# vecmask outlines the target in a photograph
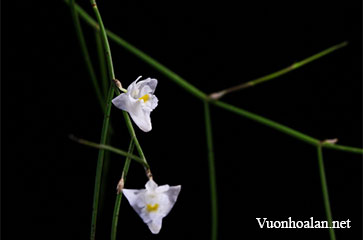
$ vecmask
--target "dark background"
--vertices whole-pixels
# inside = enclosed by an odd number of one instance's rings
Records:
[[[359,0],[352,3],[334,2],[280,4],[256,2],[241,4],[201,2],[100,1],[98,5],[106,27],[147,53],[203,91],[209,93],[259,77],[283,68],[340,42],[349,41],[348,46],[300,69],[267,83],[226,96],[224,101],[261,115],[319,139],[338,138],[340,144],[362,147],[362,37],[362,7]],[[68,6],[62,2],[47,1],[43,4],[31,1],[20,3],[2,3],[2,130],[2,236],[6,239],[36,238],[41,239],[89,239],[97,150],[82,146],[68,140],[68,133],[93,141],[99,141],[103,116],[94,93],[79,47]],[[325,220],[316,149],[286,135],[234,114],[211,106],[215,150],[219,211],[219,239],[266,238],[292,239],[300,238],[329,239],[328,229],[260,229],[255,217],[266,217],[270,220],[308,220],[311,216],[316,220]],[[161,234],[153,236],[124,199],[121,206],[119,239],[208,239],[210,232],[210,202],[205,134],[202,103],[112,41],[111,46],[116,76],[126,86],[140,75],[157,78],[159,83],[156,93],[159,99],[159,105],[152,114],[153,130],[146,134],[135,128],[141,144],[152,168],[155,181],[160,184],[182,185],[182,191],[174,208],[164,220]],[[334,220],[351,220],[352,229],[336,229],[337,239],[362,239],[362,159],[359,155],[325,149],[324,154],[325,166]],[[116,186],[122,170],[123,158],[112,155],[103,196],[104,204],[98,222],[97,239],[109,239]],[[112,137],[112,145],[127,150],[129,136],[120,111],[113,107],[111,117],[116,134]],[[132,162],[126,188],[142,188],[146,181],[143,168]],[[83,23],[85,35],[94,65],[97,69],[96,47],[92,30]],[[93,17],[92,10],[87,0],[80,3]]]

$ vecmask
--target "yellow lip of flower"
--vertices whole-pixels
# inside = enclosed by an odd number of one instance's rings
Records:
[[[146,205],[146,210],[149,212],[157,211],[159,206],[160,205],[156,203],[156,204],[153,205],[149,204]]]
[[[145,94],[145,95],[137,99],[142,100],[144,100],[145,104],[150,98],[149,94]]]

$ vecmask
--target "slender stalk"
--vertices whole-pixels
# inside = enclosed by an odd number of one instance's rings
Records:
[[[159,63],[155,60],[138,49],[115,34],[108,30],[106,32],[110,39],[117,43],[133,54],[152,66],[157,70],[163,73],[171,80],[175,82],[185,90],[201,100],[210,100],[211,103],[226,110],[236,113],[242,116],[250,119],[289,135],[294,137],[298,139],[311,144],[318,147],[320,140],[314,138],[283,125],[272,121],[259,115],[248,112],[238,107],[225,103],[221,101],[214,100],[209,98],[207,94],[201,91],[173,72],[169,69]],[[337,144],[331,144],[327,143],[322,145],[322,147],[327,148],[359,154],[363,154],[363,149],[354,147],[344,146]],[[87,24],[96,29],[99,29],[99,26],[96,21],[85,12],[80,6],[76,5],[75,7],[81,17],[85,20]],[[65,0],[66,4],[70,0]]]
[[[247,82],[228,88],[221,91],[210,94],[210,96],[214,99],[218,99],[227,94],[230,93],[250,87],[254,86],[261,83],[274,79],[288,73],[301,67],[320,58],[333,52],[341,48],[346,46],[349,42],[343,42],[341,43],[333,46],[320,52],[309,57],[301,61],[295,63],[283,69],[267,75]]]
[[[96,30],[94,30],[94,31],[96,42],[99,68],[100,68],[101,84],[104,96],[106,96],[109,83],[107,75],[107,69],[106,62],[105,58],[104,51],[100,34],[100,31]]]
[[[323,146],[321,147],[353,153],[359,154],[363,154],[363,149],[336,144],[326,143],[321,144],[321,141],[317,139],[300,132],[281,124],[253,113],[249,112],[245,110],[221,101],[211,101],[211,103],[226,110],[227,110],[257,122],[281,132],[286,134],[290,136],[314,146]]]
[[[98,204],[100,188],[100,184],[102,173],[103,165],[104,149],[100,149],[99,154],[96,173],[95,187],[94,196],[92,217],[91,228],[91,232],[90,239],[93,240],[95,239],[96,228],[98,209]],[[103,24],[102,19],[95,2],[91,0],[91,4],[94,10],[98,23],[100,27],[100,32],[102,41],[104,48],[103,48],[105,53],[108,70],[109,81],[112,82],[115,77],[114,74],[111,53],[107,38]],[[111,101],[114,95],[114,89],[113,84],[110,84],[107,100],[107,108],[104,120],[105,125],[107,125],[107,128],[103,127],[101,135],[102,135],[100,145],[105,144],[108,130],[109,120],[109,116],[111,108]]]
[[[99,11],[95,0],[90,0],[92,7],[96,16],[100,32],[100,34],[103,45],[106,58],[107,67],[109,78],[111,81],[116,78],[115,77],[112,59],[111,52],[105,29],[103,23],[102,18]]]
[[[125,151],[105,144],[100,144],[90,141],[83,139],[77,138],[71,134],[70,139],[76,142],[84,145],[102,150],[106,150],[117,154],[131,159],[141,164],[146,168],[149,168],[149,165],[145,162],[143,158],[136,156]]]
[[[71,0],[70,5],[71,12],[76,32],[77,38],[78,38],[81,49],[82,55],[83,55],[86,66],[91,79],[92,84],[94,88],[97,98],[100,104],[102,110],[105,111],[104,106],[104,99],[102,96],[98,82],[96,75],[92,66],[91,58],[90,58],[87,47],[86,43],[81,26],[78,15],[78,11],[76,9],[75,1]]]
[[[211,231],[211,238],[212,240],[216,240],[217,239],[218,229],[218,214],[217,195],[216,174],[215,169],[214,152],[213,147],[212,130],[211,123],[211,119],[209,107],[209,103],[206,101],[204,101],[204,114],[205,118],[206,136],[208,153],[209,173],[210,182],[211,200],[211,211],[212,217],[211,221],[212,226]]]
[[[123,111],[124,118],[126,122],[127,127],[129,131],[130,135],[135,143],[137,150],[140,156],[143,160],[144,164],[148,166],[148,164],[146,160],[145,156],[137,138],[134,130],[132,124],[131,120],[127,112]],[[149,167],[146,168],[149,169]]]
[[[119,217],[120,206],[122,198],[122,190],[117,196],[116,198],[113,215],[111,233],[111,240],[116,240],[117,230],[118,221]],[[127,157],[125,162],[121,177],[121,178],[124,184],[125,183],[128,172],[131,159],[130,157]],[[128,151],[129,154],[132,154],[135,145],[133,140],[131,140],[130,143]]]
[[[336,239],[335,235],[334,228],[332,228],[332,215],[329,198],[328,189],[325,173],[322,150],[322,146],[317,146],[318,160],[319,166],[319,170],[321,183],[325,209],[326,215],[329,225],[330,228],[329,229],[330,238],[331,240],[335,240]]]
[[[103,166],[101,180],[100,190],[99,207],[99,212],[101,219],[103,214],[105,199],[107,194],[106,193],[106,188],[108,177],[109,172],[110,168],[110,154],[111,152],[106,150],[104,156]],[[109,132],[106,139],[106,145],[110,145],[111,138],[110,131]],[[110,121],[109,130],[111,130],[111,123]]]
[[[91,240],[95,240],[95,235],[97,218],[99,203],[99,197],[101,181],[102,173],[103,169],[104,153],[104,149],[100,149],[99,151],[97,164],[94,190],[93,205],[92,217],[91,224],[91,234],[90,236]],[[111,101],[114,94],[113,86],[111,85],[108,91],[108,93],[106,101],[107,105],[106,106],[106,111],[104,117],[101,135],[100,145],[104,145],[106,142],[108,134],[107,135],[109,128],[109,121],[111,109]]]
[[[320,142],[319,140],[302,133],[283,125],[253,113],[247,111],[226,103],[219,101],[211,101],[211,103],[217,106],[222,108],[240,115],[244,117],[252,120],[267,126],[275,129],[286,134],[296,138],[307,143],[317,146]]]
[[[359,148],[348,146],[336,144],[326,143],[322,143],[322,147],[324,148],[328,148],[332,149],[337,150],[348,152],[359,154],[363,154],[363,149],[361,148]]]

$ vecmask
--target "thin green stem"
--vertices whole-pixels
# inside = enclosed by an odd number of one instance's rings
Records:
[[[211,238],[212,240],[216,240],[217,239],[218,229],[218,214],[217,195],[216,174],[215,169],[215,165],[212,134],[211,119],[209,105],[208,101],[204,101],[204,112],[206,132],[207,147],[208,151],[209,174],[210,181],[211,201],[211,212],[212,216],[211,221],[212,226],[211,231]]]
[[[336,144],[326,143],[322,143],[322,147],[324,148],[328,148],[332,149],[337,150],[348,152],[359,154],[363,154],[363,149],[361,148],[359,148],[348,146]]]
[[[103,23],[102,18],[99,11],[95,0],[90,0],[92,7],[96,16],[100,32],[100,34],[104,49],[106,59],[107,67],[109,78],[111,81],[116,78],[115,77],[111,52],[109,44],[107,37],[105,28]]]
[[[267,75],[247,82],[219,91],[215,93],[210,94],[210,96],[214,99],[218,99],[227,94],[230,93],[250,87],[254,86],[261,83],[274,79],[288,73],[301,67],[320,58],[333,52],[341,48],[346,46],[349,42],[343,42],[341,43],[333,46],[320,52],[309,57],[305,59],[295,63],[283,69]]]
[[[125,151],[105,144],[100,144],[90,141],[83,139],[78,138],[72,135],[71,134],[70,139],[76,142],[84,145],[102,150],[106,150],[117,154],[131,159],[134,160],[142,165],[146,168],[149,168],[149,165],[145,162],[143,158],[136,156]]]
[[[91,79],[92,84],[94,88],[97,98],[100,104],[102,110],[105,111],[104,104],[104,99],[102,96],[98,82],[96,75],[92,66],[91,58],[90,58],[87,47],[86,43],[81,26],[78,15],[78,11],[76,9],[76,5],[74,0],[71,0],[70,7],[73,20],[76,32],[77,38],[78,38],[81,49],[82,55],[83,55],[86,66]]]
[[[135,143],[137,150],[141,158],[142,158],[145,165],[149,165],[148,164],[146,160],[145,156],[137,138],[137,137],[133,128],[131,120],[127,112],[123,111],[124,118],[126,122],[127,127],[129,131],[130,135]],[[149,167],[146,168],[149,169]]]
[[[104,205],[107,194],[106,193],[106,188],[108,177],[109,172],[110,168],[110,154],[111,152],[106,150],[104,154],[104,158],[103,165],[101,180],[100,190],[99,207],[99,212],[101,219],[103,214],[104,209]],[[110,145],[111,138],[110,135],[110,131],[109,132],[106,141],[106,145]],[[111,124],[110,122],[109,129],[110,130],[111,130]]]
[[[110,39],[114,41],[127,50],[144,61],[149,64],[157,70],[164,74],[171,80],[175,82],[185,90],[203,101],[208,100],[213,104],[224,109],[238,114],[242,116],[250,119],[294,137],[298,139],[316,146],[319,144],[320,140],[314,138],[283,125],[263,117],[256,114],[251,113],[238,107],[219,101],[210,99],[207,94],[201,91],[173,72],[155,60],[121,38],[115,34],[108,30],[106,32]],[[322,147],[359,154],[363,154],[363,149],[335,144],[330,144],[322,144]],[[80,7],[76,4],[76,9],[81,17],[85,20],[85,22],[95,29],[99,29],[97,22],[91,17]],[[65,0],[66,4],[70,0]]]
[[[99,151],[97,164],[94,190],[93,205],[92,217],[91,224],[91,234],[90,236],[91,240],[95,239],[96,226],[97,218],[99,203],[99,197],[101,181],[102,173],[103,169],[104,155],[104,149],[100,149]],[[101,135],[100,145],[104,145],[106,142],[108,134],[107,135],[109,128],[109,121],[111,109],[111,101],[114,94],[114,89],[112,85],[111,85],[108,91],[108,93],[106,101],[107,105],[106,106],[106,111],[104,117]]]
[[[109,118],[111,107],[111,101],[114,95],[114,87],[112,83],[113,79],[115,78],[113,68],[111,53],[102,19],[95,2],[91,0],[91,4],[94,10],[98,23],[100,27],[100,32],[103,45],[104,54],[106,57],[106,64],[107,62],[109,80],[111,83],[108,91],[107,102],[106,100],[107,105],[106,112],[104,120],[104,126],[106,125],[108,127],[103,127],[101,135],[102,135],[100,144],[104,145],[106,141],[106,137],[108,132]],[[93,205],[90,240],[95,240],[96,228],[98,209],[99,200],[100,184],[102,173],[103,165],[104,149],[99,149],[99,156],[97,165],[94,196]]]
[[[323,196],[326,215],[330,229],[329,227],[330,240],[334,240],[336,239],[335,235],[334,228],[332,228],[332,215],[329,198],[327,182],[326,180],[324,164],[323,159],[322,146],[317,146],[318,160],[319,166],[319,170],[321,183]]]
[[[363,149],[336,144],[326,143],[321,144],[320,140],[312,137],[300,132],[281,124],[253,113],[249,112],[245,110],[221,101],[213,101],[212,99],[211,103],[226,110],[227,110],[257,122],[281,132],[286,134],[297,139],[312,145],[317,146],[321,145],[322,147],[337,150],[353,153],[359,154],[363,154]]]
[[[119,217],[120,206],[122,198],[122,191],[120,191],[117,195],[114,208],[112,223],[111,234],[111,240],[116,240],[117,230],[118,221]],[[125,162],[121,177],[122,184],[124,184],[126,182],[126,178],[128,173],[129,167],[131,160],[129,157],[127,157]],[[128,151],[129,154],[132,154],[135,146],[134,141],[131,139]]]
[[[109,83],[107,75],[107,69],[106,62],[105,58],[104,51],[100,34],[100,31],[96,30],[94,30],[94,31],[96,42],[99,68],[100,68],[100,73],[103,93],[105,97],[106,96]]]
[[[233,112],[244,117],[252,120],[262,124],[271,128],[273,128],[288,135],[296,138],[307,143],[317,146],[320,142],[319,140],[302,133],[283,125],[263,117],[253,113],[247,111],[229,104],[225,103],[221,101],[211,101],[211,103],[226,110]]]

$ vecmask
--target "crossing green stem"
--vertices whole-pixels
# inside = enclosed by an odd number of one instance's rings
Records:
[[[149,166],[144,160],[144,159],[129,153],[123,150],[113,147],[109,145],[104,144],[100,144],[90,141],[83,139],[77,138],[71,134],[70,139],[84,145],[95,148],[103,150],[106,150],[114,153],[131,159],[134,160],[142,165],[146,168],[149,168]]]
[[[209,105],[208,101],[204,101],[204,112],[206,132],[207,147],[208,151],[209,174],[210,181],[211,201],[211,216],[212,214],[211,223],[212,226],[211,231],[211,238],[212,240],[216,240],[217,239],[218,229],[218,215],[217,192],[216,178],[215,165],[214,156],[213,143],[212,134],[211,119]]]
[[[328,189],[325,173],[322,150],[322,146],[317,146],[318,160],[320,177],[322,190],[323,196],[324,204],[326,215],[330,229],[329,227],[330,240],[334,240],[336,239],[335,235],[334,228],[332,228],[332,216],[329,198]]]
[[[320,52],[309,57],[301,61],[295,63],[285,68],[275,72],[259,78],[240,84],[236,86],[231,87],[215,93],[210,94],[211,98],[218,99],[227,94],[233,92],[254,86],[261,83],[274,79],[288,73],[301,67],[326,55],[331,53],[347,45],[349,43],[347,42],[343,42],[341,43],[333,46]]]

